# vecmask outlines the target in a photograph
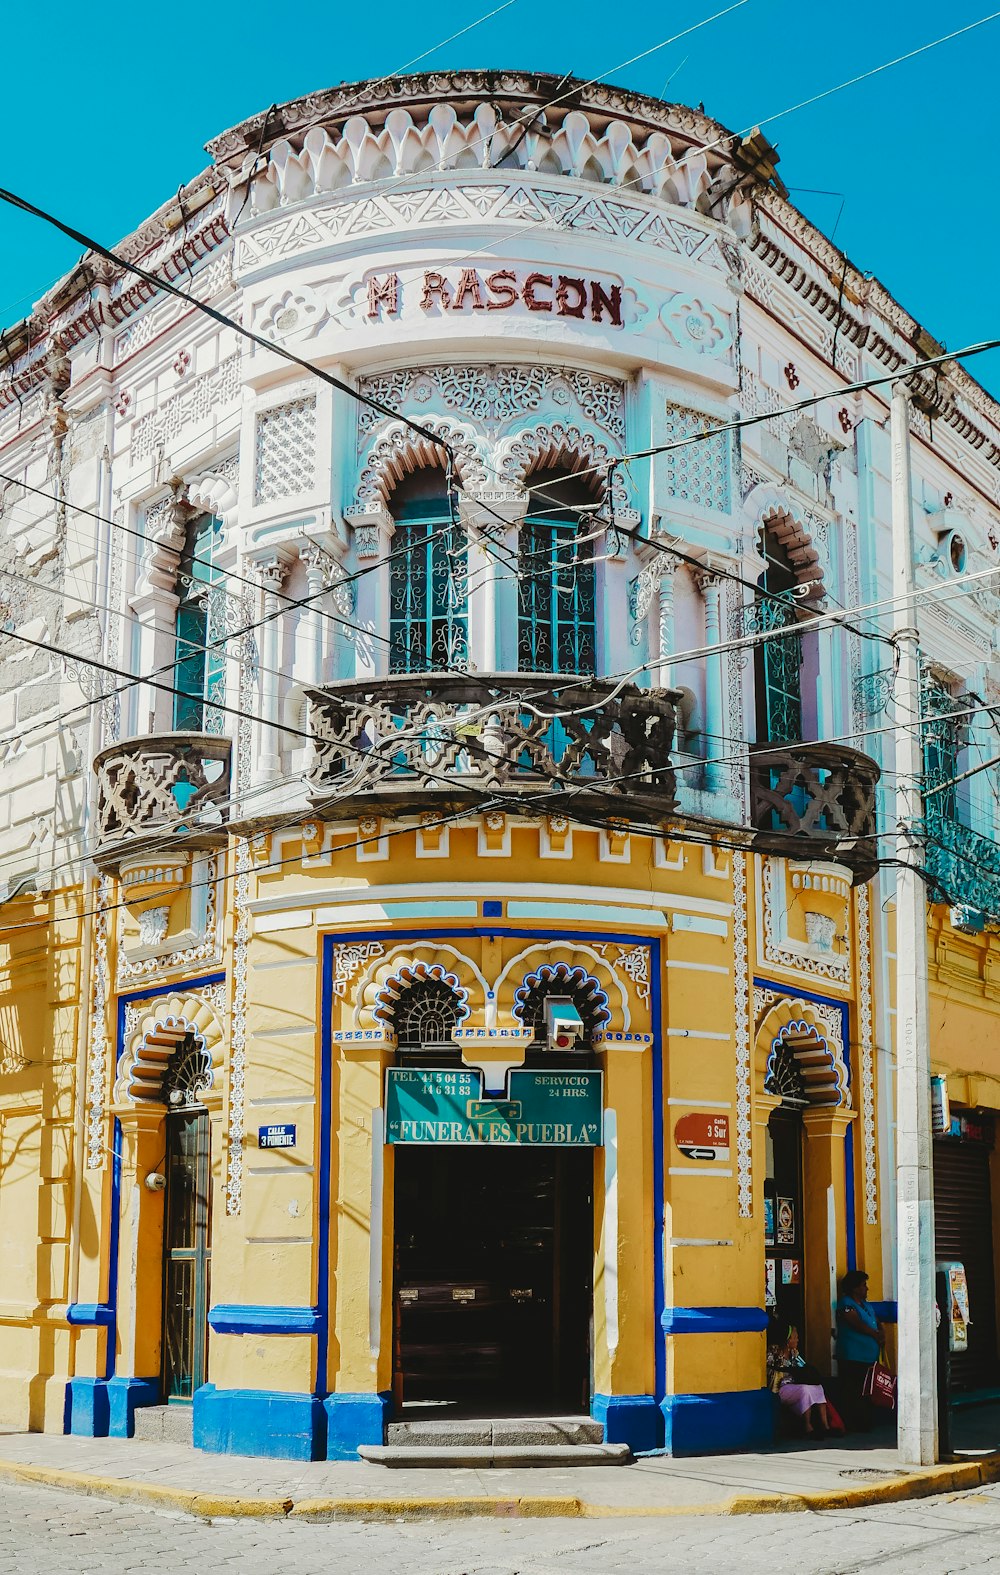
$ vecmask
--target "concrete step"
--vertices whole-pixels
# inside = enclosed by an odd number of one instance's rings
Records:
[[[453,1444],[449,1446],[360,1446],[358,1454],[367,1462],[391,1468],[481,1468],[572,1467],[622,1465],[632,1462],[631,1452],[627,1444],[597,1444],[512,1446],[470,1446]]]
[[[189,1404],[163,1405],[137,1408],[134,1415],[134,1435],[137,1440],[160,1442],[167,1441],[191,1445],[193,1441],[193,1407]]]
[[[578,1446],[603,1443],[603,1425],[588,1416],[530,1417],[467,1419],[416,1419],[389,1423],[386,1432],[386,1445],[402,1448]]]

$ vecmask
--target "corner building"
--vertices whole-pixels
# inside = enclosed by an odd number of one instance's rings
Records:
[[[0,382],[4,546],[22,563],[0,667],[10,748],[4,858],[0,1223],[14,1247],[0,1329],[0,1414],[6,1424],[121,1436],[185,1428],[200,1450],[346,1459],[428,1405],[470,1416],[591,1413],[610,1440],[686,1453],[760,1446],[775,1428],[763,1363],[768,1309],[799,1324],[810,1360],[829,1371],[836,1277],[863,1262],[892,1320],[892,880],[876,835],[891,825],[888,624],[814,622],[814,615],[888,595],[889,458],[883,394],[848,395],[790,414],[794,400],[920,360],[929,338],[878,283],[855,272],[788,201],[763,138],[741,142],[699,113],[618,90],[524,74],[466,72],[339,88],[268,111],[218,138],[206,171],[117,250],[257,335],[253,342],[118,265],[89,257],[7,335],[11,374]],[[996,596],[934,601],[948,577],[996,561],[998,409],[962,369],[913,383],[914,476],[934,716],[927,744],[943,781],[979,756],[962,689],[995,694]],[[962,840],[996,833],[984,781],[940,803],[936,844],[955,903],[932,908],[940,968],[961,968],[967,1009],[992,1023],[990,895],[959,892]],[[941,1028],[935,1052],[969,1118],[999,1084],[985,1048],[978,1083]],[[741,413],[770,418],[736,436],[714,430]]]

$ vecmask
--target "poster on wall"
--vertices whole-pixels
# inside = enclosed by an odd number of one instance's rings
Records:
[[[783,1285],[797,1285],[801,1284],[800,1273],[800,1264],[798,1260],[782,1259],[782,1268],[781,1281]]]
[[[777,1264],[775,1259],[767,1258],[765,1262],[765,1309],[770,1310],[775,1309],[777,1304],[776,1289],[776,1272]]]
[[[764,1201],[764,1224],[765,1246],[769,1247],[774,1246],[774,1229],[775,1201],[773,1197],[765,1196]]]
[[[795,1207],[792,1199],[780,1196],[777,1200],[777,1226],[776,1239],[778,1245],[792,1245],[795,1240]]]

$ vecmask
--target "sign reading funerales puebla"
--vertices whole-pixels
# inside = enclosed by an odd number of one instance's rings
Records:
[[[505,1098],[484,1098],[482,1073],[478,1070],[413,1069],[389,1068],[386,1075],[386,1141],[391,1144],[416,1143],[542,1146],[599,1146],[603,1140],[603,1074],[597,1070],[557,1071],[510,1069]]]

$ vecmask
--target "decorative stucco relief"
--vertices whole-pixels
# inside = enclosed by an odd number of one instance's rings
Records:
[[[187,426],[219,414],[222,408],[237,401],[240,389],[240,356],[237,351],[210,370],[184,384],[177,393],[159,403],[157,408],[138,418],[132,428],[131,458],[135,465],[150,457],[158,444],[171,442]]]
[[[173,972],[201,967],[218,963],[222,961],[222,912],[218,899],[219,857],[213,854],[205,858],[199,873],[198,892],[192,892],[192,903],[200,896],[204,904],[203,916],[191,927],[198,932],[181,946],[138,959],[129,957],[124,949],[125,927],[125,910],[119,909],[118,938],[118,959],[116,985],[118,989],[131,988],[143,980],[169,976]],[[160,939],[166,939],[166,926]],[[146,912],[160,913],[158,908]]]
[[[722,513],[730,513],[732,506],[732,438],[728,432],[721,432],[667,451],[660,456],[658,480],[664,493],[678,502]],[[720,424],[719,420],[687,407],[667,405],[665,414],[664,443],[679,443],[707,432]]]
[[[592,119],[578,108],[560,112],[558,99],[552,113],[531,118],[525,128],[506,122],[489,101],[462,115],[445,101],[427,111],[392,108],[382,124],[361,114],[351,116],[333,136],[324,126],[312,126],[298,147],[285,138],[274,144],[251,184],[251,205],[256,215],[353,185],[390,181],[428,169],[541,169],[586,181],[636,189],[681,206],[695,207],[712,192],[713,177],[707,152],[674,145],[661,129],[645,133],[621,120]]]
[[[256,423],[254,465],[254,504],[260,505],[299,495],[313,488],[315,477],[317,433],[316,428],[317,409],[315,396],[309,395],[270,408],[258,414]]]
[[[366,235],[427,225],[466,228],[493,222],[544,226],[579,233],[589,232],[646,246],[727,278],[731,268],[714,229],[698,223],[688,223],[654,203],[591,195],[572,189],[554,189],[494,177],[477,184],[436,184],[415,189],[350,191],[329,203],[285,213],[242,234],[236,242],[236,271],[241,274],[263,265]]]
[[[765,963],[829,979],[845,987],[850,985],[852,976],[850,948],[839,951],[806,941],[789,940],[787,919],[789,888],[799,900],[807,900],[810,890],[838,898],[842,909],[842,918],[837,919],[846,931],[849,924],[850,878],[846,871],[840,876],[786,866],[784,861],[769,857],[762,860],[762,955]]]
[[[87,1168],[100,1169],[104,1167],[107,1143],[106,1116],[110,1051],[108,1034],[107,1011],[110,989],[108,950],[109,926],[109,909],[112,892],[111,876],[102,875],[97,884],[94,906],[94,916],[87,1079]]]
[[[535,365],[501,364],[449,365],[409,368],[362,379],[358,384],[359,393],[395,410],[420,412],[420,408],[442,404],[493,437],[545,406],[564,413],[573,408],[620,443],[625,439],[625,384],[618,380],[576,370]],[[369,408],[359,410],[359,450],[368,432],[385,419]]]
[[[878,1224],[877,1151],[875,1094],[875,1060],[871,958],[870,890],[866,885],[860,887],[857,894],[857,932],[859,984],[858,993],[858,1034],[860,1053],[861,1111],[863,1150],[863,1172],[866,1224]]]

